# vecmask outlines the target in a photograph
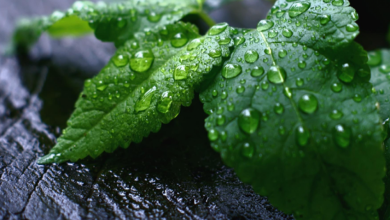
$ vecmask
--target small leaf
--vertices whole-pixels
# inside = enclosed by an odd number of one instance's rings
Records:
[[[67,123],[69,127],[65,129],[56,146],[51,150],[49,154],[39,160],[39,163],[50,163],[55,162],[59,163],[67,160],[76,161],[89,155],[94,158],[100,155],[103,151],[112,152],[119,146],[127,148],[131,142],[139,142],[151,132],[157,132],[160,128],[162,123],[167,123],[179,114],[180,106],[189,106],[194,95],[194,89],[203,79],[204,74],[208,75],[215,68],[220,68],[223,57],[228,57],[230,53],[229,47],[233,45],[233,40],[228,44],[219,45],[219,40],[229,38],[230,28],[226,28],[218,34],[199,38],[196,27],[188,24],[179,23],[170,25],[158,31],[142,32],[135,34],[135,39],[127,41],[116,53],[109,64],[94,78],[85,82],[84,90],[76,104],[76,109]],[[220,51],[221,55],[217,57],[208,55],[213,51]]]
[[[205,103],[204,110],[211,115],[206,120],[206,129],[214,134],[212,141],[212,147],[221,153],[222,158],[228,166],[232,166],[243,181],[251,184],[257,193],[267,196],[273,205],[288,214],[293,213],[296,219],[377,219],[377,210],[383,202],[384,185],[382,181],[385,164],[382,147],[382,127],[375,100],[371,93],[370,77],[366,53],[361,46],[353,41],[358,32],[355,13],[347,1],[286,1],[280,0],[271,10],[266,20],[259,22],[257,30],[247,31],[231,36],[242,44],[235,47],[231,57],[224,64],[227,74],[222,73],[216,77],[211,85],[201,93],[201,100]],[[226,119],[220,124],[219,118]]]
[[[78,36],[93,32],[98,39],[109,42],[114,42],[117,46],[121,45],[133,36],[136,32],[143,31],[157,30],[166,25],[171,24],[179,20],[187,14],[198,12],[199,5],[196,0],[188,0],[178,1],[170,0],[166,1],[149,0],[145,1],[127,1],[115,3],[103,3],[105,2],[94,3],[86,1],[76,1],[71,8],[65,12],[56,11],[51,16],[28,20],[22,20],[19,24],[14,35],[14,45],[31,46],[39,37],[42,33],[46,31],[54,37],[71,36]]]

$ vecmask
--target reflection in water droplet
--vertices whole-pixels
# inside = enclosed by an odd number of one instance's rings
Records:
[[[347,83],[351,82],[354,78],[355,72],[353,68],[347,63],[343,65],[340,71],[338,71],[338,78],[342,81]]]
[[[251,76],[253,77],[257,77],[260,76],[264,74],[264,68],[262,66],[258,67],[256,65],[256,68],[255,66],[251,72]]]
[[[187,38],[186,34],[182,33],[178,33],[174,35],[172,40],[171,41],[171,45],[174,47],[178,48],[184,46],[188,41],[188,36]]]
[[[298,2],[300,3],[295,3],[289,8],[288,13],[291,18],[294,18],[302,14],[308,10],[310,8],[311,4],[312,3],[302,2]]]
[[[177,80],[182,80],[187,79],[188,71],[189,73],[189,68],[187,66],[183,65],[180,65],[176,67],[174,73],[174,79]]]
[[[256,51],[252,50],[248,50],[248,52],[247,50],[244,56],[246,62],[249,63],[253,63],[258,60],[259,56],[259,55]]]
[[[267,73],[268,80],[272,83],[277,84],[283,83],[284,82],[286,77],[286,73],[284,69],[282,67],[278,66],[271,66]]]
[[[243,131],[248,134],[250,134],[256,131],[259,125],[260,121],[260,113],[255,109],[251,108],[247,108],[241,112],[238,118],[238,124],[242,131]]]
[[[354,32],[358,30],[359,30],[359,26],[356,24],[349,24],[346,26],[346,30],[349,32]]]
[[[113,58],[112,56],[112,60],[116,67],[122,67],[127,65],[128,63],[128,57],[126,55],[119,54],[115,55]]]
[[[157,109],[158,111],[165,114],[165,113],[169,112],[170,106],[171,108],[172,101],[172,97],[169,91],[165,91],[167,92],[162,93],[160,100],[158,104]]]
[[[140,50],[142,51],[138,51],[130,60],[130,68],[135,71],[138,72],[144,72],[150,69],[154,60],[154,56],[152,52],[153,51],[147,50]]]
[[[146,92],[140,99],[136,104],[135,107],[135,111],[138,112],[143,111],[149,108],[150,106],[151,100],[153,96],[154,93],[156,92],[157,88],[158,87],[154,86]]]

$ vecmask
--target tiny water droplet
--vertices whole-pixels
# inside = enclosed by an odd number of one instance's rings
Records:
[[[304,84],[304,80],[300,78],[297,78],[296,81],[296,85],[300,87],[301,86]]]
[[[225,116],[223,115],[218,115],[217,118],[217,123],[220,127],[221,126],[225,123]]]
[[[221,57],[222,53],[222,50],[220,49],[211,49],[209,53],[209,56],[213,58],[216,58]]]
[[[300,69],[304,69],[306,66],[307,65],[305,61],[299,61],[298,66]]]
[[[159,14],[154,12],[150,12],[148,16],[147,17],[148,21],[153,22],[153,23],[157,22],[161,19],[162,15],[163,14]]]
[[[243,93],[244,91],[245,93],[245,87],[241,85],[240,84],[237,88],[236,92],[239,94]]]
[[[246,133],[249,134],[254,133],[257,129],[259,125],[260,121],[260,113],[255,109],[251,108],[247,108],[241,112],[238,118],[238,124],[241,129],[242,130]]]
[[[304,112],[308,114],[311,114],[315,112],[318,106],[318,101],[316,97],[312,94],[306,94],[302,96],[299,101],[299,108]]]
[[[234,38],[234,42],[235,46],[241,45],[241,44],[245,42],[245,38],[241,36],[242,37],[238,37]]]
[[[390,73],[390,65],[384,64],[380,66],[379,69],[380,72],[386,74]]]
[[[362,101],[362,97],[358,94],[355,94],[353,98],[354,101],[357,102],[361,102]]]

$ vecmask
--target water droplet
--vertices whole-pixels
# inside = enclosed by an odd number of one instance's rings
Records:
[[[379,71],[385,74],[390,73],[390,65],[384,64],[379,67]]]
[[[342,125],[336,125],[334,129],[334,139],[337,145],[343,148],[344,148],[348,147],[350,143],[351,131],[347,128],[346,128]]]
[[[255,66],[251,72],[251,76],[253,77],[257,77],[260,76],[264,74],[264,68],[262,66],[258,67],[256,65],[256,68]]]
[[[269,86],[268,82],[267,81],[263,81],[261,84],[261,86],[263,90],[267,90]]]
[[[361,102],[362,101],[362,97],[358,94],[355,94],[353,98],[354,101],[357,102]]]
[[[271,29],[274,25],[274,22],[270,20],[262,20],[258,23],[257,28],[257,29],[260,33],[261,32]]]
[[[189,51],[191,51],[197,48],[202,42],[202,40],[200,39],[195,39],[193,40],[188,44],[187,49]]]
[[[319,16],[320,22],[321,25],[325,25],[328,24],[331,19],[332,18],[328,15],[321,15]]]
[[[287,54],[287,51],[283,49],[279,51],[278,55],[280,58],[284,58]]]
[[[245,133],[250,134],[256,131],[259,125],[260,121],[260,113],[256,110],[252,108],[247,108],[241,112],[238,118],[238,122],[239,126]]]
[[[268,37],[270,38],[274,38],[278,35],[278,31],[276,30],[270,30],[268,33]]]
[[[226,91],[223,91],[221,95],[221,99],[223,100],[227,98],[228,94]]]
[[[180,65],[176,67],[174,73],[174,79],[177,80],[183,80],[187,79],[187,76],[189,71],[189,67],[188,67],[184,65]]]
[[[225,45],[230,43],[231,42],[231,38],[229,37],[221,37],[221,38],[218,42],[219,45]]]
[[[331,86],[331,88],[333,92],[337,92],[337,93],[341,91],[342,89],[342,84],[338,83],[333,83]]]
[[[228,26],[229,25],[225,22],[223,23],[221,23],[217,24],[210,28],[209,32],[208,30],[208,35],[215,36],[213,35],[217,35],[221,33],[226,30],[226,29]]]
[[[249,63],[253,63],[258,60],[259,56],[259,55],[256,51],[252,50],[248,50],[248,52],[247,50],[244,56],[246,62]]]
[[[299,101],[299,108],[304,112],[308,114],[311,114],[315,112],[318,106],[318,102],[317,97],[311,94],[306,94],[302,96]]]
[[[157,88],[158,87],[154,86],[146,92],[136,104],[135,107],[135,111],[138,112],[143,111],[150,107],[151,100],[153,96],[154,93],[156,92]]]
[[[375,66],[379,65],[382,61],[382,56],[380,51],[370,51],[372,52],[368,52],[368,60],[367,64],[370,66]]]
[[[355,21],[357,21],[359,19],[359,15],[357,13],[355,9],[352,13],[351,11],[351,18]]]
[[[227,107],[228,111],[233,111],[235,109],[235,105],[232,103],[228,103],[228,109]]]
[[[310,133],[308,129],[302,126],[298,126],[296,129],[296,137],[297,143],[301,146],[306,146],[308,143],[310,137]]]
[[[284,135],[285,134],[285,130],[284,126],[280,126],[278,129],[280,135]]]
[[[188,41],[188,36],[187,38],[186,34],[182,33],[178,33],[174,35],[172,40],[171,41],[171,45],[174,47],[178,48],[184,46]]]
[[[304,69],[306,66],[307,65],[305,61],[299,61],[298,66],[300,69]]]
[[[162,15],[163,14],[159,14],[154,12],[150,12],[148,16],[147,15],[147,19],[151,22],[155,22],[154,23],[159,21],[161,19]]]
[[[334,110],[330,113],[330,117],[335,120],[340,119],[343,115],[344,114],[340,111],[336,109]]]
[[[237,90],[236,90],[238,94],[240,94],[244,92],[245,91],[245,87],[241,85],[240,84],[237,88]]]
[[[337,6],[343,6],[344,4],[344,0],[333,0],[332,3],[332,5]]]
[[[290,29],[285,28],[284,30],[283,28],[282,34],[283,36],[288,38],[292,37],[293,33]]]
[[[286,97],[291,98],[292,98],[293,94],[291,89],[289,87],[285,87],[283,91],[283,93]]]
[[[225,116],[223,115],[218,115],[217,118],[217,123],[220,127],[221,126],[225,123]]]
[[[209,140],[212,141],[216,141],[218,139],[219,135],[218,131],[214,129],[210,129],[212,130],[209,130],[208,135]]]
[[[343,65],[340,71],[338,71],[338,78],[342,81],[347,83],[351,82],[354,78],[355,72],[353,68],[347,63]]]
[[[310,8],[311,4],[312,3],[301,2],[303,3],[295,3],[289,8],[288,12],[290,17],[293,18],[294,18],[302,14],[308,10]]]
[[[268,80],[272,83],[277,84],[283,83],[284,82],[286,77],[286,73],[284,69],[282,67],[278,66],[271,66],[267,73]]]
[[[276,103],[274,107],[274,109],[275,113],[280,114],[282,114],[284,111],[284,106],[280,103]]]
[[[101,84],[97,86],[97,89],[100,91],[104,91],[107,87],[107,85],[103,84]],[[101,81],[100,80],[100,82],[101,82]]]
[[[252,158],[254,151],[254,146],[252,144],[248,143],[244,143],[241,147],[241,154],[244,156],[248,158]]]
[[[211,49],[209,53],[209,56],[213,58],[216,58],[221,57],[222,53],[222,50],[220,49]]]
[[[115,55],[112,59],[112,60],[115,65],[115,66],[120,67],[126,66],[128,63],[128,57],[126,55],[119,54]]]
[[[135,71],[138,72],[144,72],[150,69],[151,66],[154,60],[154,56],[152,52],[153,51],[147,50],[140,50],[142,51],[138,51],[130,60],[130,68]]]
[[[235,46],[241,45],[241,44],[245,42],[245,38],[241,36],[242,37],[238,37],[234,38],[234,42]]]
[[[157,109],[159,112],[164,113],[162,114],[168,113],[172,103],[172,96],[169,91],[165,91],[167,92],[162,93],[160,100],[158,104]]]
[[[234,64],[226,64],[223,68],[222,72],[222,76],[227,79],[236,77],[237,76],[242,73],[242,67],[240,65]]]
[[[300,87],[301,86],[304,84],[304,80],[300,78],[297,78],[296,81],[296,85]]]
[[[358,30],[359,28],[360,27],[356,24],[349,24],[346,26],[346,30],[349,32],[354,32]]]

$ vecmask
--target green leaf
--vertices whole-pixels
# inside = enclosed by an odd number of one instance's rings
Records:
[[[76,1],[71,8],[65,12],[55,11],[51,16],[38,18],[30,20],[22,20],[18,25],[14,35],[14,44],[28,47],[32,45],[39,37],[42,33],[46,31],[54,37],[71,36],[80,36],[94,31],[96,37],[102,41],[111,42],[115,42],[117,46],[121,45],[130,38],[137,32],[144,31],[157,30],[169,24],[172,24],[188,14],[193,13],[198,13],[201,6],[194,0],[183,0],[179,1],[171,0],[165,1],[151,0],[145,1],[127,1],[116,3],[108,3],[100,2],[96,4],[88,1]]]
[[[349,1],[334,1],[312,0],[310,1],[278,1],[269,14],[266,20],[260,21],[257,30],[242,33],[234,36],[237,42],[244,42],[236,46],[229,60],[225,62],[222,72],[207,89],[201,93],[201,100],[205,103],[204,110],[211,115],[206,120],[206,125],[213,148],[219,151],[226,164],[233,167],[241,180],[251,184],[256,192],[268,197],[273,205],[286,213],[293,213],[296,219],[376,219],[378,209],[383,201],[384,185],[382,181],[385,165],[382,146],[382,124],[371,89],[369,69],[367,65],[367,54],[362,47],[353,41],[359,30],[355,22],[357,16],[355,10],[349,6]]]
[[[119,48],[109,64],[94,78],[85,82],[85,88],[76,104],[76,109],[69,120],[67,129],[65,129],[56,146],[51,150],[49,154],[39,160],[39,163],[63,162],[68,160],[76,161],[89,155],[94,158],[100,155],[103,151],[112,152],[119,146],[127,148],[131,142],[139,142],[151,132],[157,132],[160,128],[162,123],[167,123],[179,114],[180,106],[189,106],[194,95],[194,89],[204,79],[203,74],[211,74],[219,69],[222,63],[222,59],[230,55],[229,47],[233,44],[229,34],[230,28],[226,24],[220,24],[214,34],[199,39],[196,27],[188,24],[178,23],[157,31],[143,32],[135,34],[135,39],[126,42],[124,46]]]
[[[384,141],[385,149],[385,156],[387,163],[387,170],[385,180],[384,178],[386,188],[385,195],[385,199],[382,207],[379,212],[382,219],[390,219],[390,178],[389,180],[390,172],[390,138],[389,122],[390,110],[390,102],[389,98],[390,90],[390,50],[386,49],[379,50],[368,52],[368,64],[371,69],[371,82],[373,86],[372,90],[379,104],[381,118],[385,121],[384,125],[385,129],[384,137],[386,140]]]

